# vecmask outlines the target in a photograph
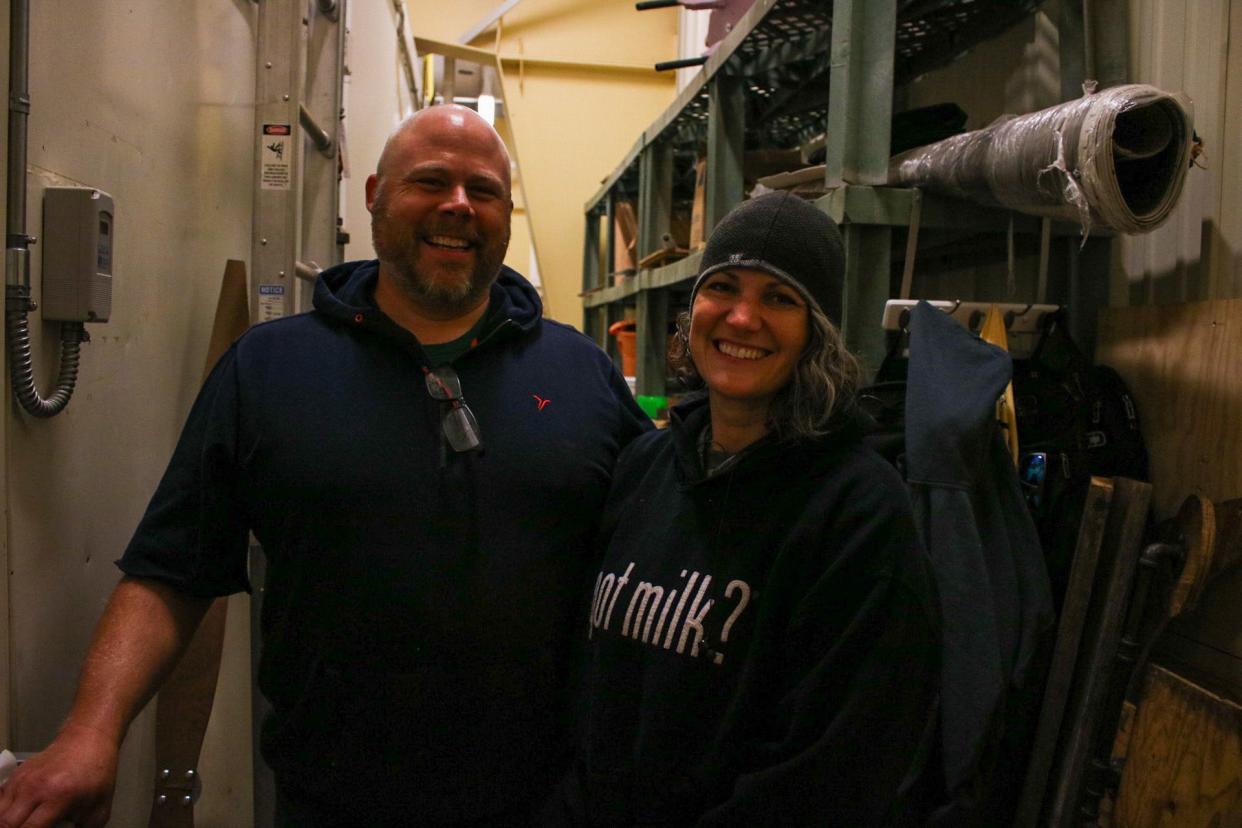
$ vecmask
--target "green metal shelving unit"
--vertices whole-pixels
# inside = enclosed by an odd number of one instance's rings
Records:
[[[885,349],[885,335],[879,324],[884,302],[892,296],[893,231],[908,226],[918,203],[919,228],[927,230],[1040,234],[1040,219],[885,186],[890,153],[893,89],[948,62],[1035,12],[1042,0],[759,0],[716,49],[693,80],[641,135],[585,207],[583,294],[585,331],[616,355],[607,330],[612,322],[632,314],[638,328],[637,394],[662,396],[666,391],[665,344],[673,297],[687,293],[700,257],[694,253],[668,266],[641,270],[615,285],[601,263],[613,261],[614,206],[623,199],[636,204],[637,261],[660,249],[662,237],[671,231],[674,204],[692,198],[695,159],[705,151],[704,226],[706,234],[743,196],[743,155],[750,148],[789,149],[826,132],[825,195],[815,203],[841,225],[847,253],[843,327],[848,345],[874,366]],[[1054,226],[1054,234],[1077,235],[1077,226]]]

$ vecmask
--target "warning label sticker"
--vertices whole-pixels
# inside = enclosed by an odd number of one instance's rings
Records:
[[[262,322],[280,318],[285,316],[285,304],[284,300],[285,286],[276,284],[260,284],[259,293],[257,321]]]
[[[259,153],[261,158],[260,171],[260,189],[277,190],[287,190],[291,188],[292,178],[292,134],[290,124],[264,124],[260,137]]]

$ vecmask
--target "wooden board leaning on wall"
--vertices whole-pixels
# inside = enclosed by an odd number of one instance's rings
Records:
[[[1148,671],[1133,738],[1128,747],[1114,824],[1120,826],[1184,825],[1189,826],[1242,826],[1242,708],[1156,665]]]
[[[1171,305],[1105,309],[1100,315],[1097,361],[1118,370],[1134,396],[1151,460],[1154,514],[1158,521],[1174,516],[1186,495],[1198,493],[1218,502],[1242,497],[1242,321],[1242,298]],[[1157,650],[1157,660],[1187,667],[1194,676],[1236,699],[1242,699],[1242,567],[1222,575],[1203,596],[1197,609],[1172,622]]]

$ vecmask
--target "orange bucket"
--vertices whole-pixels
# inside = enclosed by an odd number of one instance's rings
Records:
[[[637,346],[636,322],[631,320],[622,320],[612,324],[607,331],[615,337],[622,364],[622,374],[627,377],[636,377]]]

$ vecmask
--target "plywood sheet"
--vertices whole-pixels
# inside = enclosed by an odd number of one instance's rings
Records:
[[[1242,707],[1209,692],[1170,672],[1154,666],[1150,671],[1129,746],[1119,794],[1114,825],[1126,828],[1146,828],[1150,826],[1215,826],[1219,828],[1242,828]]]
[[[1242,497],[1242,372],[1242,300],[1232,299],[1171,305],[1108,309],[1101,312],[1096,360],[1115,368],[1127,382],[1135,399],[1151,459],[1155,515],[1159,520],[1173,516],[1184,498],[1195,491],[1217,502]],[[1195,666],[1241,695],[1242,661],[1242,571],[1225,575],[1205,593],[1198,609],[1177,621],[1172,638],[1184,638],[1224,657],[1205,661],[1190,653],[1184,657]]]
[[[1242,300],[1220,300],[1172,305],[1106,309],[1101,312],[1097,360],[1116,369],[1126,381],[1135,397],[1152,461],[1155,510],[1160,518],[1172,516],[1188,492],[1197,491],[1216,501],[1242,497],[1242,378],[1237,367],[1242,363]]]

